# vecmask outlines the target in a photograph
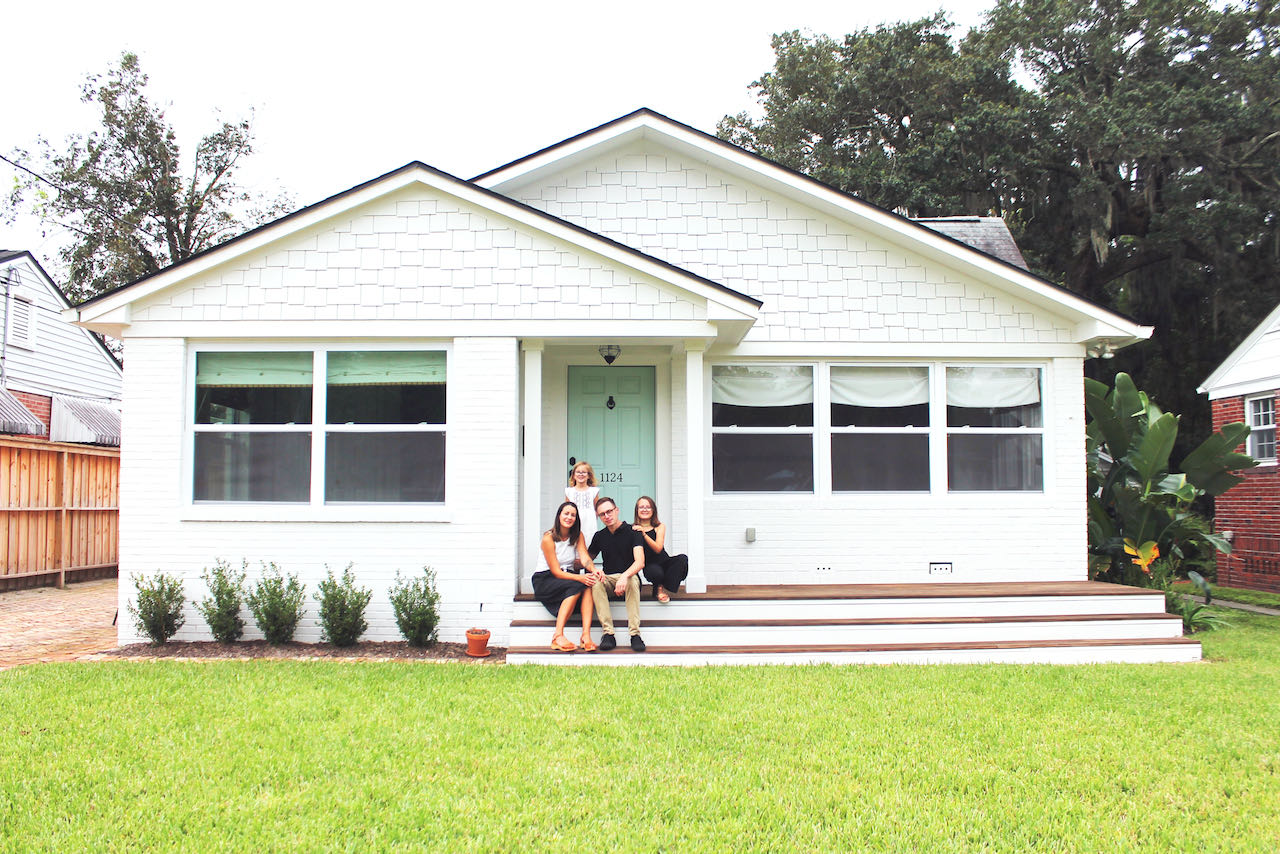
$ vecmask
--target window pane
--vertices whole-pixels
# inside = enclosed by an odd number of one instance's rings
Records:
[[[713,487],[716,492],[757,491],[771,492],[794,491],[810,492],[813,488],[812,459],[812,436],[808,434],[795,435],[777,434],[716,434],[712,436],[713,456]]]
[[[310,489],[310,435],[305,433],[202,433],[195,433],[194,474],[194,500],[203,501],[308,502]]]
[[[995,427],[1040,427],[1044,424],[1041,410],[1040,371],[1035,368],[951,367],[946,370],[947,394],[947,426]]]
[[[832,427],[923,427],[929,425],[929,405],[926,403],[913,406],[889,407],[872,407],[852,406],[833,403],[831,407]]]
[[[1250,434],[1249,439],[1248,451],[1250,456],[1257,460],[1271,460],[1276,458],[1276,432],[1274,428],[1256,430]]]
[[[773,426],[813,426],[813,375],[811,366],[757,366],[730,365],[712,367],[712,426],[768,427]]]
[[[445,434],[433,433],[331,433],[326,436],[326,502],[443,502],[445,493]]]
[[[331,424],[360,423],[398,424],[445,423],[445,354],[440,351],[391,351],[347,352],[329,352],[327,362],[327,422]]]
[[[930,487],[928,436],[901,434],[837,434],[832,436],[832,480],[834,491],[928,491]]]
[[[1274,425],[1274,398],[1264,398],[1249,401],[1249,427],[1268,427]]]
[[[237,352],[233,353],[197,353],[196,384],[196,424],[311,424],[312,410],[312,354],[307,352]]]
[[[833,366],[830,373],[832,426],[927,426],[929,422],[929,369],[925,367],[879,367]]]
[[[967,435],[952,434],[948,438],[948,469],[949,489],[953,491],[1036,491],[1043,489],[1042,437],[1038,435],[985,434]]]

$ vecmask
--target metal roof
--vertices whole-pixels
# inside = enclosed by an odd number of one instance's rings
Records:
[[[121,445],[121,424],[120,411],[106,404],[82,398],[54,394],[51,410],[52,414],[50,440],[57,441],[116,446]]]
[[[45,434],[45,425],[27,409],[15,396],[5,389],[0,389],[0,433],[7,434],[34,435],[38,436]]]

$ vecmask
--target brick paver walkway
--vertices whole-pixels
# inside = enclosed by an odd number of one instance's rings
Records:
[[[117,579],[99,579],[67,585],[64,589],[46,587],[0,593],[0,670],[36,662],[73,660],[117,646],[116,627],[111,624],[117,605]]]

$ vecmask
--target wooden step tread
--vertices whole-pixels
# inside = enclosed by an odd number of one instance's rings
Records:
[[[1124,639],[961,642],[910,644],[835,644],[712,646],[648,646],[646,653],[633,653],[624,637],[615,649],[608,652],[587,652],[580,651],[557,653],[545,646],[514,646],[506,648],[508,655],[556,654],[561,655],[601,655],[698,654],[750,654],[866,652],[927,651],[1041,648],[1189,645],[1200,645],[1198,640],[1182,637],[1162,639]]]
[[[1086,581],[1062,581],[1058,582],[969,582],[901,584],[761,585],[711,585],[705,593],[679,593],[672,601],[715,601],[823,599],[910,599],[1066,596],[1094,596],[1159,595],[1161,591],[1102,582]],[[536,601],[532,595],[527,593],[514,596],[517,602]]]
[[[1165,613],[1122,613],[1115,614],[988,616],[873,618],[753,619],[646,619],[641,623],[645,627],[703,627],[726,628],[746,627],[773,628],[827,626],[930,625],[961,624],[970,625],[1027,622],[1084,622],[1126,620],[1147,620],[1154,621],[1181,620],[1178,616]],[[556,620],[548,618],[535,620],[516,619],[511,621],[512,628],[554,628]],[[581,627],[581,617],[576,617],[567,622],[568,626]]]

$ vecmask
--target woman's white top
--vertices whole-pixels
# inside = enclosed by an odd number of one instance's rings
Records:
[[[577,506],[581,531],[589,540],[598,528],[598,521],[594,507],[594,503],[599,495],[599,488],[594,486],[581,490],[573,486],[567,486],[565,490],[565,499],[572,502]]]
[[[564,542],[553,540],[556,558],[559,564],[559,568],[567,572],[573,572],[576,550],[575,543],[567,538]],[[544,552],[539,548],[539,570],[549,570]]]

